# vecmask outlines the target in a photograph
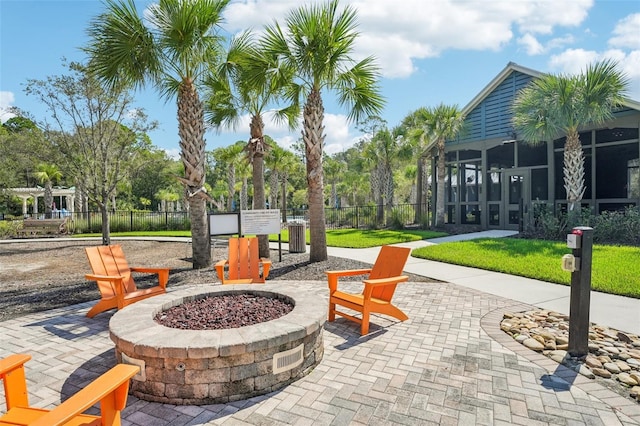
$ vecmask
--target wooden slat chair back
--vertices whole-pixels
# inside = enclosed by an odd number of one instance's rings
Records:
[[[241,237],[239,238],[229,238],[228,259],[222,260],[216,263],[216,270],[218,277],[223,284],[235,284],[264,283],[270,271],[271,260],[259,257],[259,243],[257,237]],[[225,276],[225,269],[227,269],[227,276]]]
[[[0,426],[55,426],[62,425],[69,426],[92,425],[115,426],[121,424],[121,411],[125,408],[128,394],[130,379],[140,371],[138,366],[119,364],[102,375],[65,401],[56,407],[50,410],[29,406],[24,364],[32,357],[27,354],[14,354],[0,360],[0,380],[3,380],[7,413],[0,415]],[[100,403],[100,416],[81,414],[98,402]]]
[[[86,315],[91,318],[101,312],[115,308],[121,309],[140,300],[160,294],[165,293],[169,275],[169,268],[130,267],[120,245],[102,246],[86,247],[85,251],[93,273],[84,275],[89,280],[96,281],[102,298]],[[149,273],[158,275],[158,286],[138,290],[133,277],[133,272]]]
[[[361,334],[366,335],[369,331],[370,313],[381,313],[403,321],[409,318],[399,309],[391,303],[397,284],[408,280],[407,276],[401,275],[410,253],[410,248],[383,245],[372,268],[366,269],[339,271],[326,271],[330,293],[328,321],[334,321],[337,314],[361,325]],[[361,294],[346,293],[338,290],[338,281],[341,276],[369,275],[363,282],[364,288]],[[351,315],[336,309],[337,304],[341,306],[360,313],[360,318]]]

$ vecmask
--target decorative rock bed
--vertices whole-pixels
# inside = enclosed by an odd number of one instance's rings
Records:
[[[541,353],[557,362],[570,368],[586,377],[591,378],[599,377],[614,380],[629,389],[629,395],[640,403],[640,336],[593,324],[589,327],[589,341],[588,345],[589,353],[584,360],[578,360],[571,358],[567,352],[568,344],[569,316],[555,312],[544,310],[536,310],[527,312],[511,313],[506,313],[500,325],[501,329],[527,348]]]
[[[141,365],[141,373],[135,377],[131,385],[132,395],[144,400],[181,405],[198,405],[220,403],[244,399],[274,391],[306,375],[321,361],[323,354],[322,329],[327,317],[327,301],[300,290],[289,288],[281,284],[212,286],[205,290],[200,286],[185,289],[140,301],[114,314],[110,322],[110,336],[116,346],[117,361]],[[165,327],[153,320],[157,314],[170,308],[194,300],[213,295],[248,294],[279,299],[295,305],[291,312],[275,320],[238,328],[215,330],[185,330]]]

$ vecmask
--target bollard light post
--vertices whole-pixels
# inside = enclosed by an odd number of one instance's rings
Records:
[[[570,356],[577,358],[584,358],[588,353],[588,338],[590,319],[591,268],[592,262],[593,228],[589,227],[575,227],[567,237],[567,246],[572,249],[572,254],[563,256],[563,269],[571,272],[570,309],[568,352]]]

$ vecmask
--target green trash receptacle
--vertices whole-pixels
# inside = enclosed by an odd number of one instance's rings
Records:
[[[304,221],[296,221],[294,222],[288,222],[289,244],[289,253],[306,253],[306,225]]]

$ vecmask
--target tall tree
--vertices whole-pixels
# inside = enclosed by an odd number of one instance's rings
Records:
[[[145,144],[144,140],[147,131],[154,128],[155,123],[149,123],[143,110],[134,108],[132,98],[126,91],[106,90],[89,74],[83,65],[72,62],[69,66],[71,75],[49,77],[46,81],[28,80],[26,94],[35,96],[51,113],[53,124],[46,126],[46,136],[48,140],[65,161],[60,166],[66,176],[70,177],[100,209],[102,217],[102,242],[107,246],[110,242],[108,205],[119,183],[125,179],[137,163],[135,159],[139,152],[138,146]]]
[[[425,126],[429,123],[426,119],[428,115],[425,108],[419,108],[411,113],[403,119],[402,126],[406,127],[407,131],[407,140],[414,148],[414,153],[416,161],[416,170],[415,175],[416,179],[415,190],[416,200],[415,223],[423,223],[422,217],[424,213],[422,208],[426,198],[426,186],[425,182],[426,172],[426,160],[431,153],[428,149],[430,140],[430,132],[428,127]]]
[[[264,158],[270,147],[265,140],[264,129],[264,115],[268,107],[280,98],[290,78],[279,73],[274,63],[258,49],[250,33],[245,32],[235,37],[232,41],[225,61],[207,78],[205,83],[208,90],[206,94],[205,111],[208,121],[216,127],[236,128],[243,114],[248,114],[251,118],[249,127],[250,135],[246,148],[247,158],[252,167],[253,209],[266,209],[264,173]],[[299,111],[295,105],[275,111],[275,117],[286,121],[294,129]],[[270,251],[268,235],[259,235],[259,255],[268,259]]]
[[[566,137],[564,148],[563,163],[564,185],[566,193],[569,211],[578,210],[585,191],[584,178],[584,154],[579,137],[579,127],[589,124],[599,125],[611,119],[613,114],[613,110],[622,104],[629,82],[625,74],[618,69],[616,61],[604,60],[590,65],[578,75],[556,75],[548,74],[534,80],[517,94],[513,107],[513,124],[518,134],[526,143],[535,144],[542,143],[562,136]]]
[[[153,84],[165,99],[176,98],[181,155],[186,174],[181,180],[186,187],[191,223],[193,268],[197,270],[211,265],[211,255],[206,206],[207,195],[204,189],[205,177],[205,133],[203,105],[199,95],[199,86],[208,72],[210,65],[219,61],[222,41],[218,33],[222,19],[222,13],[230,0],[160,0],[147,8],[144,16],[138,13],[133,0],[106,0],[107,11],[93,19],[89,28],[90,41],[86,49],[91,58],[91,69],[105,83],[110,86],[140,87],[146,83]],[[147,28],[145,21],[151,23]]]
[[[445,219],[445,179],[446,175],[445,160],[445,145],[446,141],[454,138],[463,130],[464,124],[465,116],[457,105],[446,105],[441,103],[435,107],[420,108],[414,113],[416,116],[416,122],[431,142],[435,144],[434,148],[437,154],[436,176],[437,180],[436,193],[436,209],[435,226],[440,227],[444,225]]]
[[[373,58],[369,57],[357,63],[351,57],[357,35],[356,10],[349,6],[338,12],[338,0],[331,0],[327,3],[302,6],[290,12],[285,19],[285,26],[281,27],[278,23],[266,27],[261,47],[268,56],[278,58],[285,75],[294,75],[294,80],[288,89],[287,96],[291,103],[304,104],[303,117],[303,138],[305,146],[311,239],[310,262],[326,261],[327,253],[324,202],[324,190],[322,161],[324,138],[324,108],[321,92],[325,89],[335,92],[341,105],[350,107],[349,118],[356,121],[362,117],[382,111],[383,102],[377,82],[379,74]]]
[[[62,173],[56,165],[43,163],[38,166],[35,175],[36,179],[44,184],[44,198],[45,218],[51,218],[52,214],[54,199],[52,191],[53,191],[53,185],[59,181],[62,177]]]

